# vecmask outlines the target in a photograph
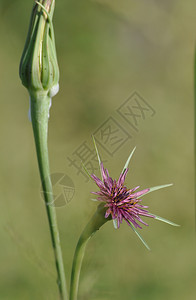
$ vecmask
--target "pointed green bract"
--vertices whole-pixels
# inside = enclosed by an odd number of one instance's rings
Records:
[[[144,194],[140,196],[140,198],[147,194],[160,189],[168,187],[174,185],[172,184],[165,184],[167,185],[162,185],[149,188],[149,191]]]
[[[118,228],[117,223],[117,219],[112,219],[113,221],[114,228],[117,229]]]
[[[84,170],[91,180],[92,180],[92,178],[86,167],[82,161],[81,162],[82,166]]]
[[[122,171],[122,173],[124,173],[126,169],[127,169],[131,159],[135,151],[136,147],[132,150],[132,151],[128,158]]]
[[[46,14],[51,26],[52,27],[53,27],[52,23],[52,19],[50,15],[46,9],[40,2],[36,1],[34,2],[43,9]]]
[[[101,168],[101,161],[97,146],[95,140],[94,136],[92,135],[94,145],[98,159],[100,170],[102,180],[103,182],[103,178]]]
[[[101,164],[101,160],[100,157],[97,146],[95,140],[94,136],[92,134],[92,137],[94,145],[98,159],[99,165]]]
[[[139,238],[147,249],[150,251],[151,250],[148,245],[144,240],[142,237],[132,224],[129,222],[130,226]]]
[[[103,182],[103,179],[101,169],[101,161],[97,146],[93,135],[92,136],[93,141],[97,156],[100,169],[101,177]],[[92,181],[93,180],[91,176],[83,162],[81,161],[82,166],[86,173],[89,177]]]
[[[161,217],[154,214],[149,213],[151,214],[151,215],[155,217],[155,219],[160,221],[164,222],[173,226],[178,226],[176,227],[181,226],[171,221]]]

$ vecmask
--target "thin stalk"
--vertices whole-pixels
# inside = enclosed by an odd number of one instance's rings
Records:
[[[195,45],[194,61],[194,157],[195,173],[195,232],[196,230],[196,47]]]
[[[70,290],[70,300],[77,300],[78,294],[79,281],[81,268],[83,259],[85,252],[86,246],[88,242],[90,239],[99,228],[111,218],[105,218],[105,208],[101,205],[99,205],[97,210],[89,222],[86,226],[79,239],[76,248],[73,261],[71,277]]]
[[[57,281],[61,300],[68,300],[68,295],[65,275],[60,241],[58,228],[53,196],[52,185],[50,177],[49,161],[48,152],[47,140],[48,126],[48,121],[49,111],[51,99],[45,94],[41,97],[39,93],[39,96],[31,97],[31,116],[34,135],[37,155],[38,162],[40,174],[42,185],[46,208],[49,224],[50,231],[54,253],[57,272]]]

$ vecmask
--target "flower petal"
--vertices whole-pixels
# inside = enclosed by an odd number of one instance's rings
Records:
[[[109,218],[107,217],[111,214],[111,210],[112,209],[108,208],[105,214],[105,218]]]
[[[120,174],[117,184],[119,186],[123,185],[127,174],[128,173],[128,169],[124,169],[126,170]]]
[[[137,192],[131,195],[130,194],[130,198],[136,198],[140,197],[145,194],[149,192],[149,189],[144,189],[144,190]]]
[[[92,174],[91,173],[91,177],[95,182],[100,189],[103,189],[104,188],[104,184],[96,175]]]
[[[101,163],[100,165],[102,177],[104,182],[107,182],[107,175],[102,162]]]
[[[132,189],[128,190],[129,193],[131,193],[138,189],[140,186],[138,186]]]

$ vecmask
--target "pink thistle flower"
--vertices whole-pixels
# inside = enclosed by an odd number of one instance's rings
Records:
[[[167,223],[171,225],[180,226],[168,220],[151,213],[147,210],[149,206],[145,206],[141,204],[141,197],[153,191],[166,187],[173,185],[169,184],[144,189],[140,191],[135,191],[140,187],[138,186],[129,190],[125,185],[125,179],[128,172],[128,165],[133,154],[136,148],[134,148],[127,161],[120,175],[118,180],[112,179],[109,175],[108,170],[104,168],[103,164],[101,160],[94,140],[95,147],[97,154],[100,167],[101,174],[102,180],[98,178],[95,174],[91,174],[90,176],[94,181],[100,190],[96,192],[90,192],[98,196],[96,200],[102,202],[106,210],[105,214],[105,218],[111,219],[112,218],[115,229],[119,228],[123,220],[131,227],[141,240],[148,249],[150,248],[148,246],[136,229],[137,228],[143,229],[140,224],[141,223],[147,226],[149,225],[143,221],[141,217],[147,217],[159,220]]]
[[[150,191],[150,189],[145,189],[141,191],[135,191],[140,187],[138,186],[132,189],[128,189],[124,184],[125,179],[128,172],[128,169],[121,173],[119,178],[117,181],[112,179],[109,175],[108,170],[103,168],[103,163],[101,163],[101,170],[103,181],[101,181],[98,177],[93,174],[91,176],[92,178],[100,189],[100,191],[91,193],[98,195],[97,200],[105,203],[106,210],[105,217],[106,219],[110,214],[114,221],[115,227],[119,228],[124,218],[128,225],[132,224],[136,228],[143,228],[137,223],[139,222],[145,225],[149,225],[143,221],[140,216],[144,216],[154,218],[156,218],[145,209],[149,207],[140,204],[141,200],[140,197]]]

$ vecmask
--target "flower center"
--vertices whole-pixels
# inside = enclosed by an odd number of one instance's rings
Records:
[[[110,196],[113,204],[117,205],[120,202],[126,199],[129,195],[127,188],[124,186],[123,186],[119,188],[117,188],[116,183],[112,188],[111,194]]]

